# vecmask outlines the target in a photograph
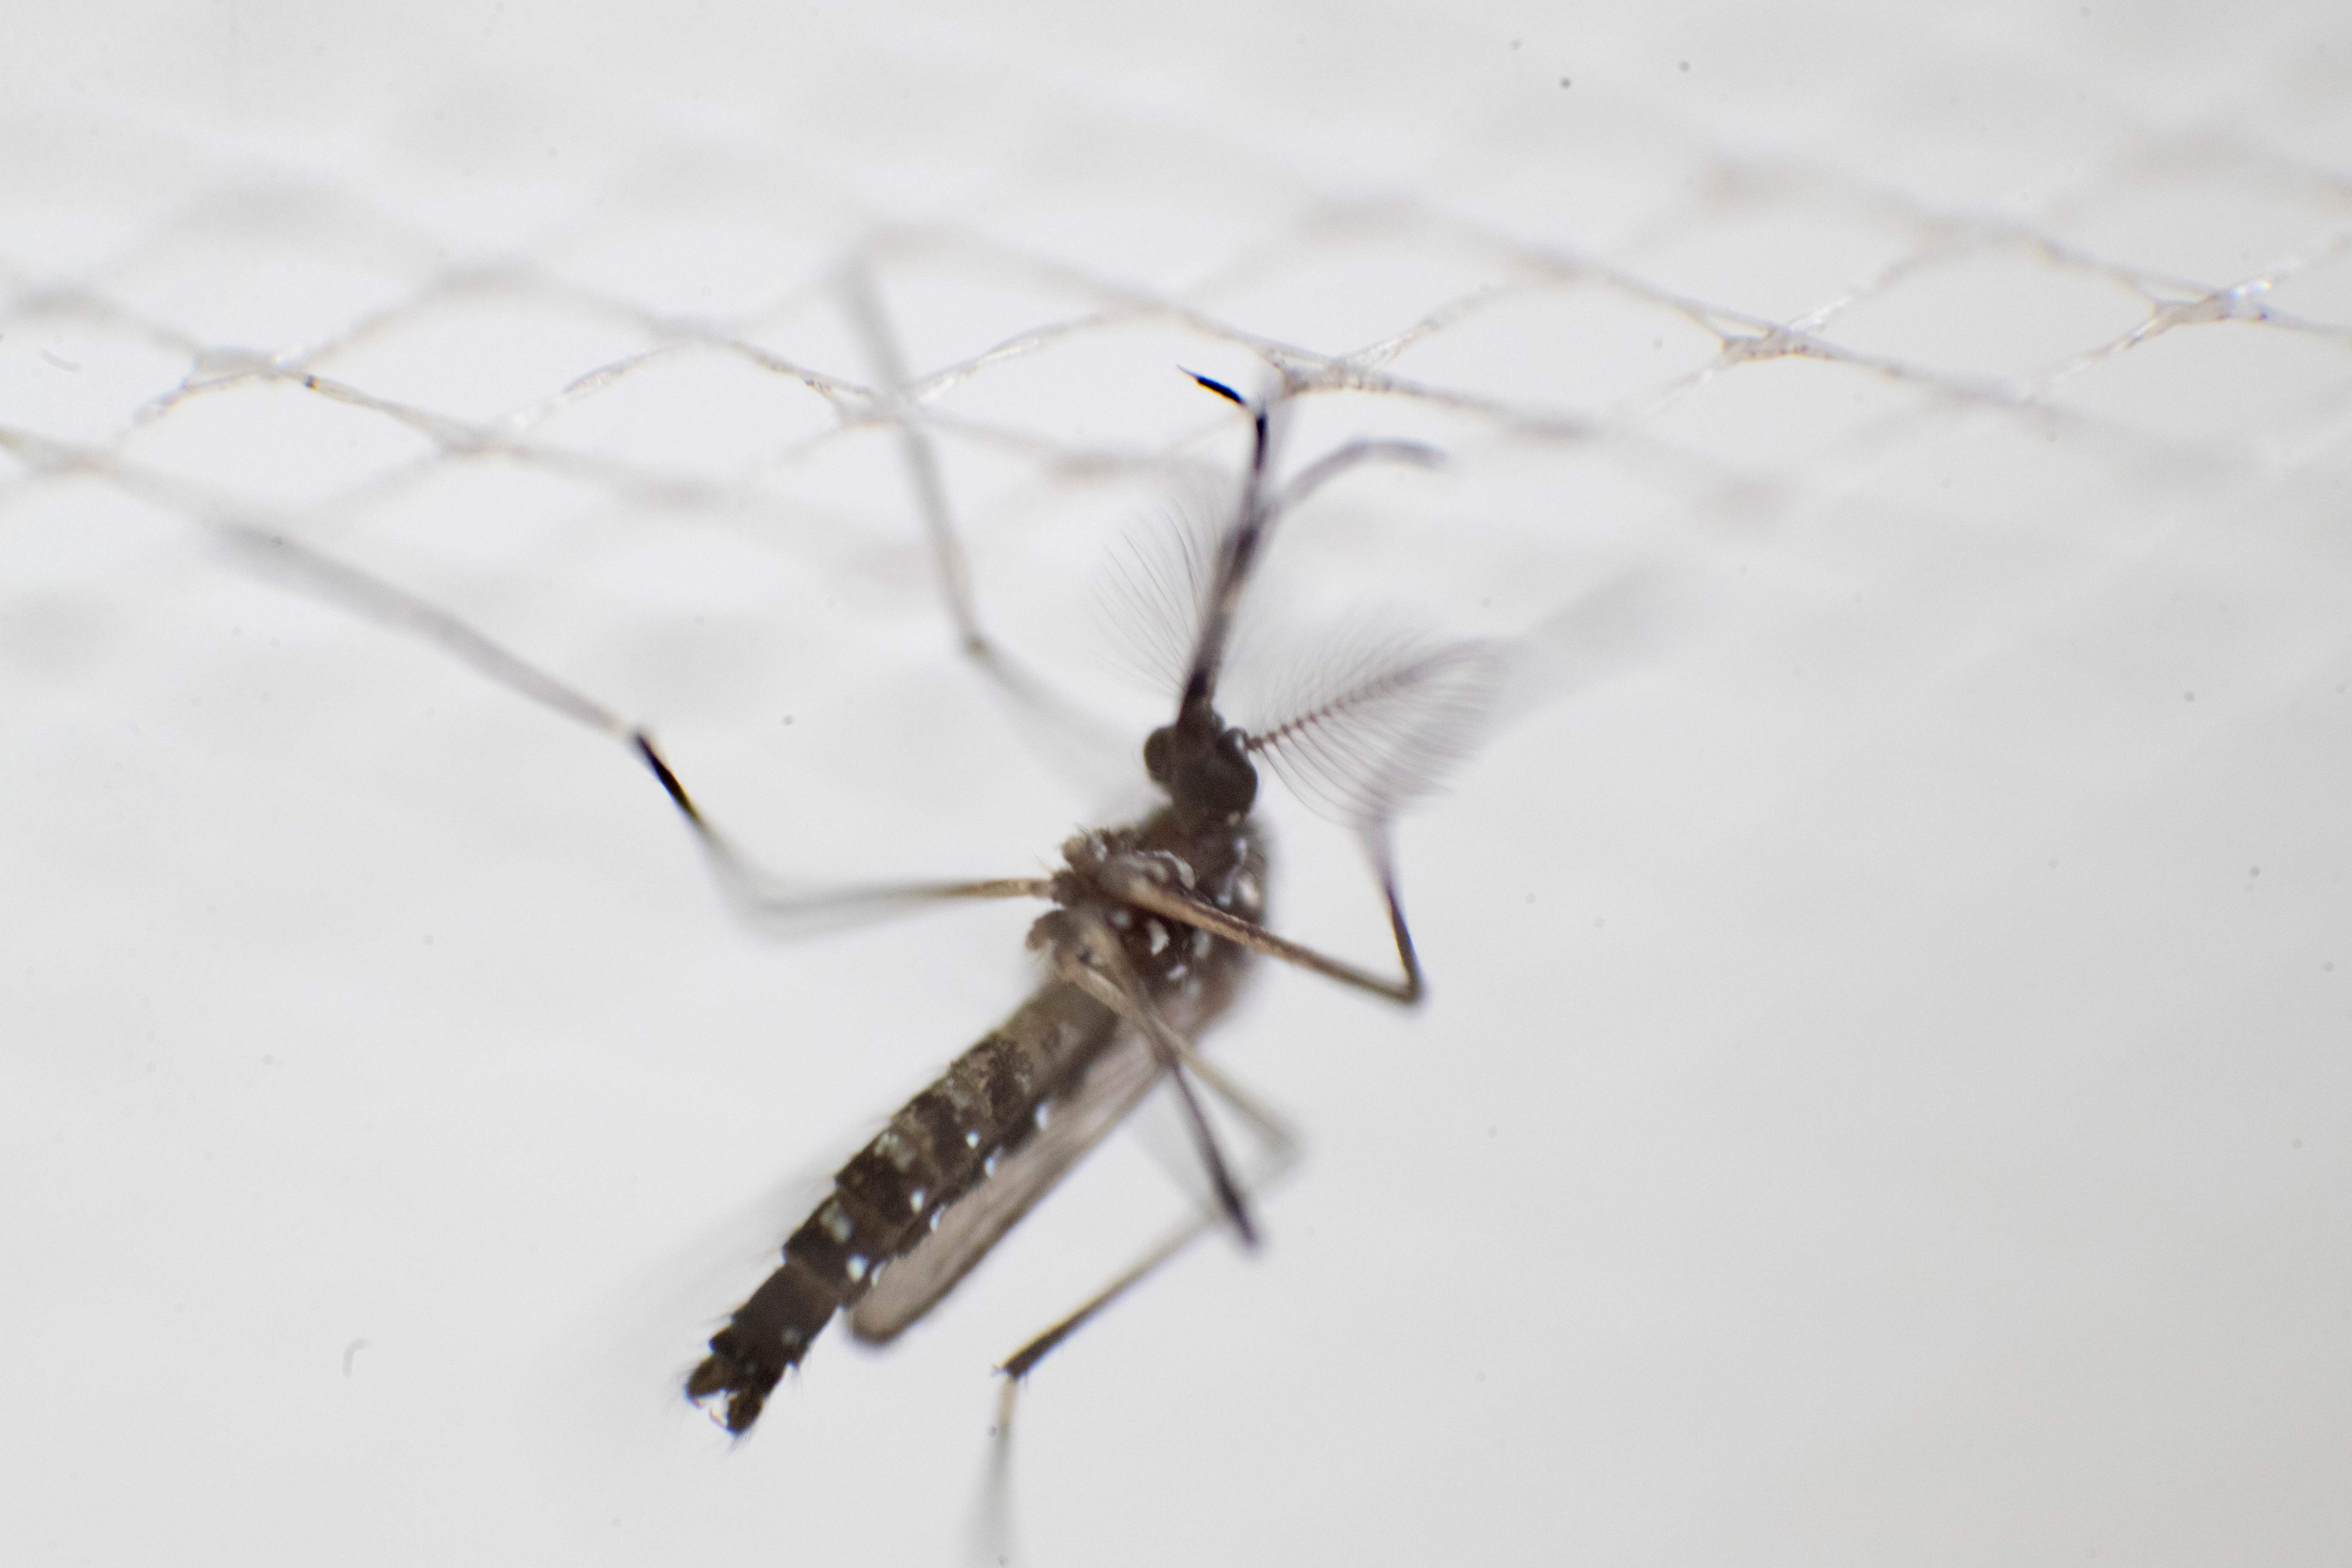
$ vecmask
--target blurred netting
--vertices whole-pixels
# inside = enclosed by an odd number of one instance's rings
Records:
[[[1879,187],[1801,160],[1708,160],[1690,168],[1675,199],[1599,253],[1531,242],[1428,201],[1304,203],[1154,283],[1103,274],[973,226],[896,227],[846,205],[690,166],[615,198],[616,214],[521,253],[453,266],[461,244],[347,187],[235,181],[196,192],[100,267],[59,274],[35,250],[1,239],[0,502],[21,531],[37,510],[92,485],[181,516],[280,526],[327,545],[381,533],[396,574],[402,547],[437,548],[462,568],[589,515],[715,519],[805,553],[813,568],[860,530],[902,536],[908,494],[877,494],[835,460],[862,436],[910,413],[948,454],[950,510],[971,529],[1092,477],[1155,468],[1199,445],[1218,422],[1171,371],[1180,363],[1247,383],[1269,363],[1311,390],[1350,395],[1340,428],[1428,437],[1481,463],[1549,465],[1581,495],[1632,494],[1650,515],[1759,517],[1866,489],[1889,461],[1927,454],[1940,502],[1967,514],[2068,489],[2114,498],[2264,489],[2339,446],[2352,408],[2352,176],[2223,140],[2147,141],[2031,212],[2002,213]],[[855,296],[875,288],[906,382],[891,387],[856,328]],[[425,547],[435,516],[475,519],[462,537]]]

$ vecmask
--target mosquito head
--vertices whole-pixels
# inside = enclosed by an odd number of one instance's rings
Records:
[[[1259,780],[1248,755],[1244,732],[1228,727],[1206,703],[1187,706],[1174,723],[1153,731],[1145,743],[1143,756],[1149,776],[1167,791],[1181,816],[1202,821],[1233,821],[1245,816],[1253,805]]]

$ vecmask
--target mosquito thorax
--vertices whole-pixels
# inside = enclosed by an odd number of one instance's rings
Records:
[[[1247,737],[1241,730],[1226,727],[1214,710],[1204,707],[1186,710],[1175,722],[1154,731],[1144,744],[1143,758],[1148,776],[1166,790],[1180,815],[1192,820],[1234,822],[1248,815],[1259,783],[1247,752]]]

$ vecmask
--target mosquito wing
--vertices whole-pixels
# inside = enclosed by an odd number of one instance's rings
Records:
[[[888,1342],[927,1312],[1080,1160],[1125,1119],[1159,1080],[1160,1065],[1143,1037],[1123,1027],[1073,1094],[1053,1103],[1046,1122],[1032,1139],[1003,1159],[995,1173],[968,1196],[947,1210],[937,1229],[882,1272],[850,1312],[850,1330],[861,1342]]]

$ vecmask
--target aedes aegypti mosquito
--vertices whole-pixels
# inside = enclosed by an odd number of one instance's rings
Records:
[[[748,859],[704,815],[649,735],[428,604],[277,536],[230,525],[236,541],[373,616],[424,633],[497,680],[623,741],[654,774],[696,836],[725,887],[749,912],[790,920],[856,916],[952,900],[1035,898],[1052,904],[1027,937],[1048,973],[1034,994],[903,1107],[835,1176],[831,1191],[784,1243],[779,1266],[712,1337],[684,1387],[737,1435],[751,1430],[777,1384],[840,1311],[860,1341],[886,1343],[922,1317],[1087,1152],[1164,1079],[1172,1085],[1214,1194],[1214,1209],[1177,1230],[1090,1300],[1006,1359],[1007,1392],[1064,1339],[1133,1284],[1220,1223],[1255,1243],[1249,1197],[1202,1108],[1200,1087],[1214,1091],[1286,1161],[1290,1142],[1279,1121],[1197,1055],[1196,1039],[1229,1008],[1253,955],[1274,957],[1402,1005],[1419,1002],[1424,987],[1387,848],[1390,819],[1471,744],[1499,660],[1490,645],[1390,639],[1344,654],[1298,689],[1290,712],[1250,731],[1228,724],[1216,706],[1239,606],[1280,517],[1337,476],[1370,460],[1433,464],[1434,451],[1407,441],[1357,440],[1331,451],[1278,485],[1274,473],[1290,386],[1278,384],[1255,401],[1204,375],[1192,378],[1250,416],[1252,446],[1236,502],[1213,539],[1194,542],[1178,582],[1153,585],[1192,624],[1175,714],[1144,742],[1143,764],[1166,802],[1136,823],[1081,833],[1062,846],[1063,866],[1048,877],[888,885],[814,893],[793,889]],[[1252,816],[1261,760],[1353,823],[1370,855],[1394,942],[1400,973],[1388,979],[1278,936],[1264,926],[1266,845]],[[967,647],[1018,698],[1037,696],[986,647],[959,603]],[[958,563],[944,535],[934,537],[955,598]]]

